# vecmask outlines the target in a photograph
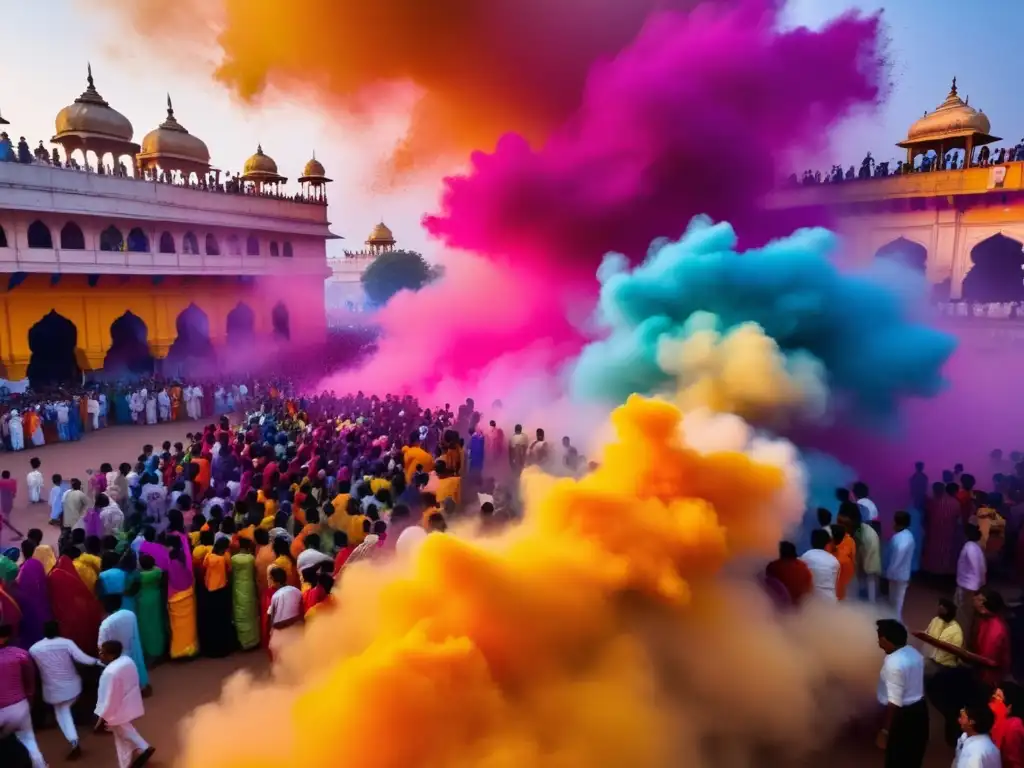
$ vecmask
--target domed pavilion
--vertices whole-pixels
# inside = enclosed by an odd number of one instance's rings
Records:
[[[911,126],[905,139],[897,145],[908,150],[907,163],[912,164],[915,157],[933,150],[940,159],[950,150],[964,150],[967,158],[971,157],[975,148],[1001,141],[999,137],[991,135],[991,126],[988,118],[983,112],[972,107],[959,96],[955,77],[946,99],[934,111],[928,112]]]
[[[200,179],[210,172],[210,154],[206,144],[191,133],[175,119],[172,101],[168,94],[167,101],[167,118],[155,130],[151,131],[143,138],[141,150],[136,157],[139,170],[148,171],[180,172],[186,179],[194,172]]]
[[[87,88],[72,104],[65,107],[57,114],[55,121],[55,134],[50,141],[61,146],[69,157],[74,151],[80,151],[85,155],[92,151],[102,163],[106,155],[113,155],[115,167],[119,159],[127,156],[133,159],[141,148],[133,142],[134,130],[130,121],[106,102],[96,90],[90,64],[88,65]]]

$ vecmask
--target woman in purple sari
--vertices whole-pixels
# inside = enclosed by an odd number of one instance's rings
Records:
[[[52,619],[47,579],[45,569],[41,561],[33,557],[36,545],[32,540],[24,540],[21,546],[23,558],[17,577],[17,601],[21,610],[20,641],[26,648],[43,638],[43,625]]]
[[[156,567],[165,573],[169,571],[169,556],[167,550],[163,544],[157,542],[157,536],[155,528],[151,526],[146,526],[143,530],[143,536],[144,540],[139,549],[139,555],[147,554],[154,558]]]

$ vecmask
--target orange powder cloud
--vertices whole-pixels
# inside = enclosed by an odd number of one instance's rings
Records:
[[[672,404],[633,396],[611,416],[615,435],[605,449],[598,469],[580,480],[551,478],[532,471],[523,478],[528,510],[523,524],[499,538],[478,539],[458,533],[430,535],[408,563],[353,565],[337,587],[338,607],[308,623],[301,641],[287,649],[272,680],[232,679],[219,702],[200,709],[187,727],[183,768],[268,768],[285,765],[375,768],[574,768],[765,767],[755,760],[765,746],[799,752],[828,737],[831,721],[821,710],[821,696],[836,704],[848,688],[870,696],[878,676],[872,622],[842,606],[814,605],[793,616],[774,616],[763,596],[722,576],[725,563],[738,557],[771,554],[781,533],[803,512],[802,476],[791,444],[759,438],[735,416],[695,412],[685,416]],[[223,739],[223,733],[261,734],[251,739]],[[723,763],[721,745],[726,745],[734,760]]]
[[[112,9],[158,50],[185,58],[214,54],[217,78],[245,99],[256,99],[270,86],[290,94],[302,91],[328,108],[360,111],[376,106],[394,84],[410,84],[420,93],[409,133],[393,158],[394,171],[408,171],[454,153],[491,148],[502,133],[512,130],[536,141],[565,119],[578,105],[586,74],[594,60],[613,55],[633,38],[652,9],[693,6],[691,0],[414,0],[81,0],[85,5]]]

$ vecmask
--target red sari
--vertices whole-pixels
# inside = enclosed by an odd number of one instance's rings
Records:
[[[58,624],[61,636],[72,640],[85,652],[95,656],[97,652],[99,626],[103,617],[100,603],[79,576],[71,559],[63,554],[47,577],[53,616]]]
[[[1001,682],[1009,677],[1011,664],[1010,633],[1004,620],[999,616],[990,615],[986,616],[978,615],[975,620],[973,652],[995,662],[995,668],[984,667],[979,670],[979,676],[984,683],[992,688],[997,687]]]

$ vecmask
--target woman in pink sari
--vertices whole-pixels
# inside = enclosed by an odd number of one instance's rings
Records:
[[[45,567],[41,561],[34,558],[36,544],[30,540],[25,540],[21,547],[23,558],[17,577],[17,598],[22,616],[20,638],[26,648],[43,638],[43,625],[52,619]]]

